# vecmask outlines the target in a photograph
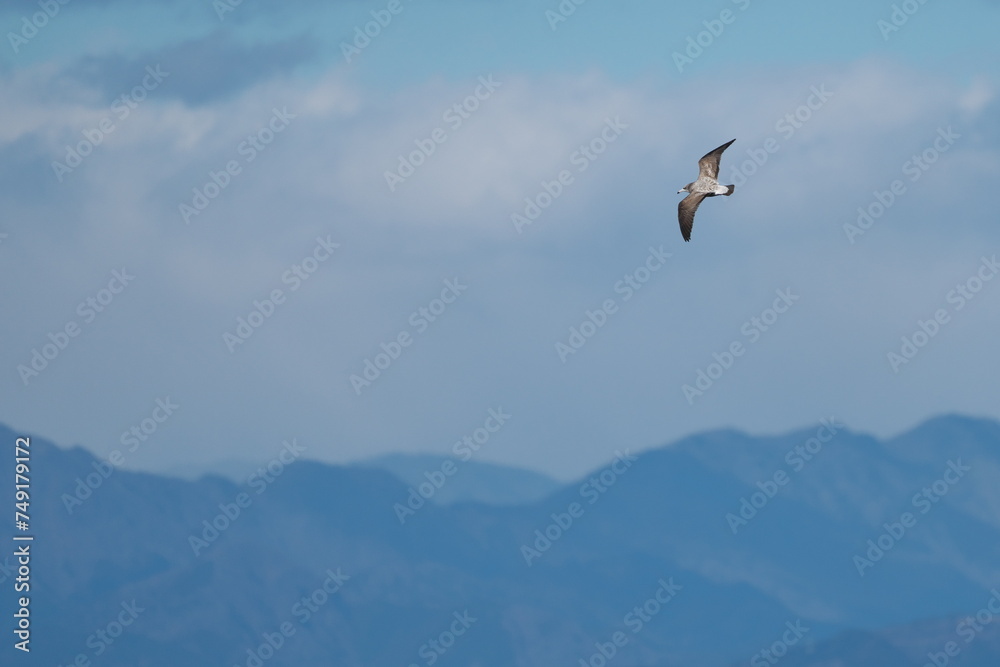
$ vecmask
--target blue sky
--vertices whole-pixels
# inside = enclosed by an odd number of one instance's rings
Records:
[[[348,64],[340,47],[389,3],[244,2],[219,19],[210,2],[69,3],[14,51],[27,9],[4,7],[0,115],[0,274],[3,278],[0,421],[107,455],[137,423],[157,424],[126,465],[154,469],[224,459],[265,459],[295,436],[320,460],[349,461],[393,451],[447,452],[499,406],[513,416],[476,456],[572,477],[613,457],[615,449],[653,447],[702,429],[731,427],[772,434],[835,416],[857,430],[891,435],[943,411],[1000,417],[994,390],[1000,280],[992,281],[991,258],[1000,251],[992,195],[1000,169],[995,1],[927,2],[885,39],[879,20],[892,21],[893,4],[852,2],[812,6],[743,0],[702,5],[588,0],[554,30],[545,14],[560,3],[402,1],[402,9]],[[738,190],[701,207],[690,245],[680,241],[675,190],[694,178],[698,156],[736,136],[720,172]],[[238,325],[279,289],[273,312],[242,344],[226,344]],[[559,194],[530,226],[511,223],[546,187],[568,174]],[[351,381],[401,336],[409,342],[370,385]],[[430,140],[435,151],[391,190],[385,174]],[[52,168],[90,136],[102,140],[70,171]],[[587,320],[604,322],[575,354],[558,354]],[[714,27],[701,52],[679,69],[674,55]],[[26,373],[35,351],[65,342],[37,375]],[[180,407],[162,423],[150,420],[159,399],[169,396]],[[218,192],[197,215],[183,213],[205,190]],[[684,390],[710,371],[717,376],[700,396]],[[891,361],[915,336],[922,344],[905,363]],[[878,213],[866,229],[856,228],[859,208]],[[123,267],[135,280],[113,282]]]

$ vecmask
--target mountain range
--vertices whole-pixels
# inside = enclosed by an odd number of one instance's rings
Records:
[[[354,466],[384,470],[411,486],[417,487],[428,482],[442,467],[455,466],[455,471],[446,484],[435,488],[427,499],[435,504],[446,505],[462,502],[478,502],[491,505],[519,505],[540,500],[561,487],[557,481],[541,473],[521,468],[439,455],[392,453],[357,462]],[[207,474],[213,474],[241,484],[259,467],[259,463],[247,460],[225,459],[205,465],[192,465],[175,466],[168,471],[169,475],[189,480],[196,480]],[[456,475],[460,467],[462,474]]]
[[[9,638],[0,651],[4,664],[85,665],[456,665],[485,667],[523,665],[719,666],[783,664],[798,667],[953,664],[975,667],[1000,664],[1000,629],[992,621],[1000,600],[1000,423],[961,416],[944,416],[885,441],[852,431],[834,417],[785,435],[756,437],[730,429],[697,434],[661,448],[635,453],[624,443],[609,443],[609,464],[570,484],[441,457],[397,460],[397,475],[378,465],[335,466],[296,458],[295,444],[241,484],[214,474],[187,480],[119,469],[79,447],[61,448],[38,436],[31,436],[31,654],[23,655]],[[14,546],[0,552],[0,594],[6,616],[16,609]],[[0,459],[0,479],[14,479],[13,455]],[[13,484],[0,485],[3,505],[14,508]],[[0,426],[0,438],[12,450],[19,434]],[[16,533],[11,510],[2,522],[10,536]],[[469,486],[495,491],[473,494]],[[522,490],[503,492],[507,482]]]

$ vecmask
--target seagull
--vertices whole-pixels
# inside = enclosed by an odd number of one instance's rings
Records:
[[[704,198],[720,195],[730,196],[734,191],[735,185],[721,186],[717,180],[719,170],[721,155],[735,140],[735,138],[703,156],[699,161],[699,176],[697,180],[681,188],[678,193],[685,192],[690,193],[678,204],[678,217],[682,234],[685,241],[690,241],[695,213]]]

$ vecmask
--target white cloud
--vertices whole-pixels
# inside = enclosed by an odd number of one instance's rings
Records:
[[[995,81],[986,75],[971,87],[874,59],[849,65],[791,69],[679,83],[620,83],[598,74],[538,78],[494,71],[501,86],[396,193],[390,193],[382,173],[443,121],[444,110],[474,91],[477,81],[432,82],[393,94],[367,91],[335,71],[313,81],[275,80],[255,86],[236,98],[193,109],[154,94],[47,199],[29,191],[5,195],[25,216],[5,222],[3,280],[29,276],[30,291],[4,296],[0,306],[26,327],[0,355],[0,368],[13,369],[108,269],[134,264],[144,286],[116,312],[117,345],[89,333],[88,352],[107,362],[85,363],[83,345],[59,361],[74,411],[21,386],[8,371],[4,419],[99,446],[103,423],[129,423],[114,414],[115,392],[158,394],[166,380],[195,408],[175,424],[176,448],[149,453],[150,457],[204,456],[202,434],[222,432],[217,419],[244,419],[242,434],[268,440],[300,433],[331,459],[449,443],[454,424],[498,401],[517,403],[520,424],[490,458],[580,472],[605,458],[608,438],[647,446],[696,428],[727,423],[773,431],[807,422],[832,409],[856,426],[895,430],[928,415],[885,403],[912,400],[927,386],[887,375],[882,356],[900,334],[899,314],[932,310],[956,269],[988,252],[990,203],[954,194],[953,184],[964,178],[975,192],[996,178],[998,150],[974,140],[987,118]],[[7,76],[0,150],[22,137],[39,137],[45,163],[60,156],[62,143],[107,113],[105,99],[71,87],[64,100],[55,100],[25,73]],[[788,284],[803,292],[802,309],[705,397],[704,408],[688,409],[679,390],[774,292]],[[732,197],[704,204],[691,245],[679,243],[675,190],[693,178],[700,154],[737,136],[723,163],[724,179],[770,136],[782,146]],[[221,335],[322,233],[343,241],[343,251],[234,357],[221,345]],[[553,353],[554,342],[643,258],[649,244],[664,244],[677,259],[564,368]],[[353,396],[347,378],[454,274],[470,281],[470,292],[364,397]],[[841,230],[876,188],[886,188],[912,153],[928,146],[940,125],[960,122],[967,135],[852,248]],[[508,216],[568,164],[573,150],[598,134],[606,117],[619,117],[629,128],[522,236],[515,233]],[[265,125],[275,106],[299,115],[189,226],[176,208],[231,158],[247,135]],[[919,361],[973,411],[990,412],[976,401],[977,387],[943,367],[959,358],[990,358],[955,334]],[[788,139],[775,126],[824,84],[835,95]],[[939,218],[945,210],[964,233],[944,242]],[[87,390],[95,373],[117,389],[105,396]],[[218,443],[217,457],[232,456],[241,442]],[[144,375],[139,388],[126,381],[138,366]],[[984,294],[984,313],[997,299]]]

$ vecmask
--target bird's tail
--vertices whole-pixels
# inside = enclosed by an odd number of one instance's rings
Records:
[[[726,185],[728,191],[727,191],[724,196],[728,196],[732,194],[735,190],[736,185]]]

